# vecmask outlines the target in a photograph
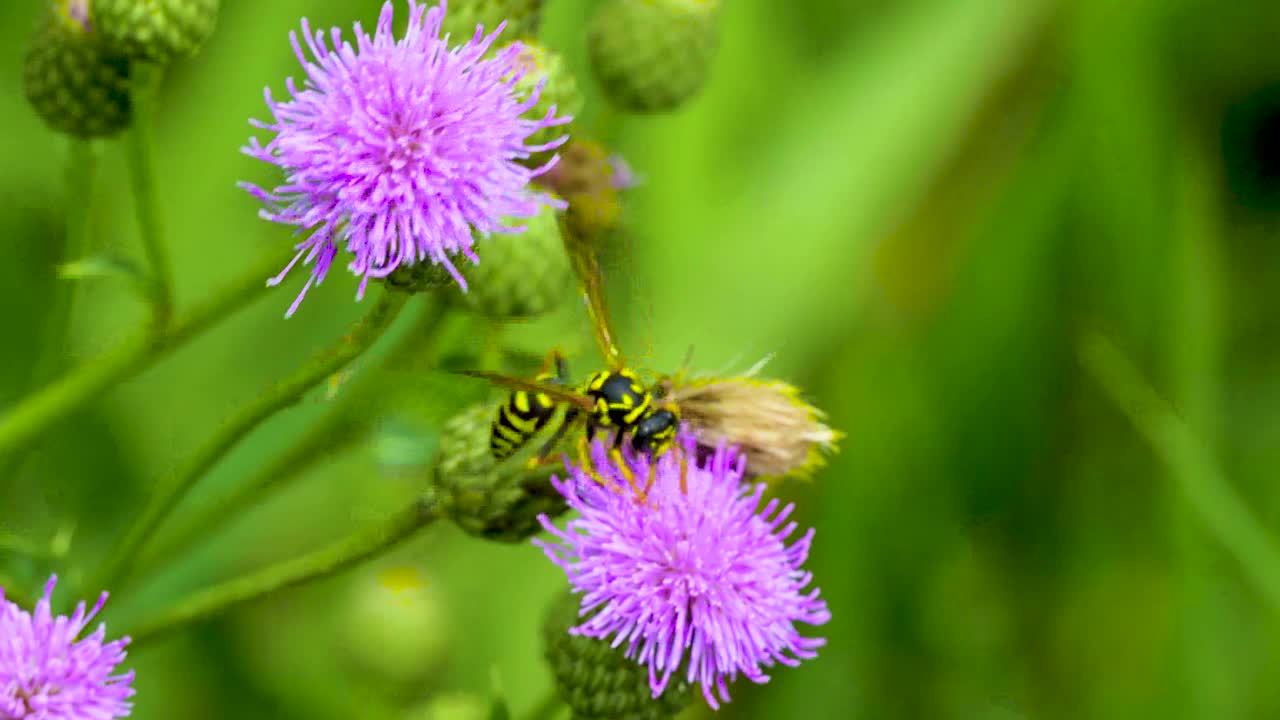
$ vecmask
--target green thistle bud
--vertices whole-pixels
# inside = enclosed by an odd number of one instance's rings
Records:
[[[622,211],[618,190],[614,182],[614,168],[605,148],[594,141],[576,138],[569,141],[560,151],[560,161],[538,179],[539,183],[553,190],[568,202],[569,207],[565,214],[565,230],[576,240],[594,243],[620,226]]]
[[[436,489],[441,493],[452,520],[468,534],[502,542],[521,542],[542,529],[537,519],[539,514],[558,515],[566,510],[564,500],[548,481],[558,463],[552,463],[529,471],[518,456],[499,462],[495,460],[489,446],[491,424],[499,408],[495,403],[480,403],[464,409],[445,424],[440,441],[433,482]]]
[[[213,33],[221,0],[92,0],[90,14],[92,26],[103,35],[104,41],[115,50],[134,59],[165,63],[176,57],[193,55]]]
[[[545,82],[537,103],[524,113],[524,117],[534,120],[542,120],[553,105],[556,109],[556,117],[575,117],[581,113],[584,104],[584,100],[574,76],[561,56],[557,53],[534,41],[522,40],[523,50],[517,60],[525,71],[515,88],[517,97],[524,101],[540,84]],[[540,129],[526,140],[527,145],[543,145],[570,133],[567,125],[555,125]],[[557,150],[550,150],[535,153],[522,162],[530,167],[541,166],[550,160]]]
[[[411,294],[427,291],[454,285],[454,280],[444,265],[432,263],[429,259],[410,265],[401,265],[384,278],[383,282],[388,288]]]
[[[503,20],[507,23],[500,38],[504,40],[526,39],[536,37],[540,24],[543,0],[450,0],[442,26],[442,31],[451,35],[451,44],[456,45],[473,37],[479,24],[486,33],[491,33]]]
[[[607,641],[572,635],[567,631],[583,621],[578,615],[580,598],[566,593],[554,602],[547,615],[543,627],[545,656],[552,669],[561,699],[571,708],[574,720],[665,720],[673,717],[688,704],[692,695],[692,687],[681,679],[673,677],[671,684],[659,698],[653,698],[650,689],[647,667],[625,657],[623,648],[612,648]]]
[[[538,215],[518,222],[526,227],[525,231],[517,233],[493,233],[487,238],[476,238],[475,250],[480,259],[479,265],[461,264],[459,268],[468,283],[468,292],[453,295],[458,303],[482,315],[499,320],[507,320],[534,317],[552,311],[565,300],[573,286],[572,275],[554,208],[543,206]]]
[[[638,113],[653,113],[673,110],[699,91],[707,79],[718,41],[719,0],[604,0],[596,9],[589,26],[588,43],[593,70],[608,99],[620,109]]]
[[[392,567],[381,572],[377,579],[362,576],[350,586],[341,606],[345,622],[340,625],[337,641],[348,661],[370,678],[374,678],[387,686],[412,691],[422,686],[448,659],[451,626],[441,605],[440,593],[419,580],[417,585],[407,587],[399,577],[413,569]]]
[[[70,8],[46,13],[31,42],[24,60],[24,89],[27,99],[40,117],[53,129],[82,138],[107,137],[128,128],[131,120],[130,65],[126,58],[109,52],[96,32],[91,32]]]

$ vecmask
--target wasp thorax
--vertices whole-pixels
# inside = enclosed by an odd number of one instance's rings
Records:
[[[596,424],[606,428],[613,427],[629,429],[649,413],[652,407],[652,395],[635,374],[626,369],[611,371],[602,371],[594,374],[588,382],[586,389],[587,393],[596,403],[592,418]]]
[[[744,377],[723,379],[705,379],[671,384],[668,399],[679,406],[684,422],[696,429],[700,445],[713,447],[721,443],[737,446],[746,456],[746,473],[757,477],[806,476],[824,463],[824,454],[834,452],[841,434],[823,423],[824,413],[801,399],[797,388],[785,382]]]

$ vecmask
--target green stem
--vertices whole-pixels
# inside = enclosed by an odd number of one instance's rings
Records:
[[[207,439],[184,464],[158,484],[139,517],[117,541],[98,570],[92,588],[117,588],[119,582],[127,577],[139,551],[172,510],[201,477],[237,443],[266,419],[298,401],[303,394],[346,366],[370,347],[398,315],[409,295],[385,290],[375,305],[350,333],[339,340],[337,344],[315,355],[304,365],[260,394],[237,412]]]
[[[213,536],[225,523],[259,502],[269,493],[279,489],[321,460],[362,439],[368,424],[360,416],[360,408],[376,391],[379,379],[376,373],[365,371],[342,392],[341,399],[303,435],[259,471],[246,483],[231,493],[215,501],[182,527],[178,535],[152,553],[145,553],[141,561],[142,568],[148,571],[165,564],[202,540]],[[449,304],[441,300],[429,305],[398,345],[386,357],[382,365],[392,367],[414,355],[430,354],[440,324],[448,316]]]
[[[97,149],[91,140],[73,139],[70,144],[66,178],[67,182],[65,239],[60,255],[60,262],[64,263],[80,259],[87,252],[89,245],[90,209],[97,162]],[[52,380],[62,368],[67,356],[69,327],[76,296],[81,282],[54,278],[46,325],[26,389],[40,388]],[[27,452],[12,453],[6,457],[0,451],[0,479],[18,476]]]
[[[1131,421],[1170,469],[1192,507],[1213,537],[1234,555],[1265,600],[1280,612],[1280,556],[1266,530],[1252,514],[1182,418],[1148,385],[1136,367],[1108,340],[1098,335],[1089,335],[1081,341],[1079,351],[1082,363],[1114,403]]]
[[[277,273],[280,266],[292,256],[292,250],[288,256],[271,257],[257,264],[240,280],[216,293],[213,297],[187,314],[158,336],[146,333],[117,350],[78,367],[51,384],[28,396],[0,416],[0,460],[20,449],[55,423],[94,399],[107,389],[137,374],[167,354],[266,292],[267,288],[264,279]]]
[[[90,140],[72,139],[67,169],[66,236],[61,255],[64,263],[81,259],[88,252],[90,231],[90,213],[97,162],[97,149]],[[55,280],[48,322],[38,361],[33,371],[31,388],[39,387],[56,377],[66,356],[68,328],[75,297],[80,281]]]
[[[0,550],[13,552],[29,558],[55,559],[57,555],[50,544],[44,544],[29,540],[16,534],[0,530]]]
[[[133,66],[132,125],[126,136],[127,162],[139,232],[150,271],[149,291],[154,332],[161,333],[168,327],[172,313],[172,290],[171,267],[164,236],[157,192],[154,129],[156,99],[164,68],[154,64],[139,62]]]
[[[440,516],[440,510],[433,501],[424,498],[416,501],[378,525],[358,531],[327,547],[295,559],[282,562],[246,576],[197,592],[137,626],[124,630],[132,639],[131,648],[188,624],[208,618],[242,603],[263,597],[271,593],[330,576],[383,553],[428,525]]]

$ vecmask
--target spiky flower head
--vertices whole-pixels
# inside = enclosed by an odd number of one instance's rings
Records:
[[[392,36],[393,3],[384,3],[374,34],[368,34],[356,23],[354,44],[344,41],[336,27],[327,34],[302,21],[303,46],[291,32],[293,47],[308,76],[302,88],[288,79],[289,100],[277,101],[265,91],[274,122],[253,125],[277,133],[265,146],[252,137],[244,153],[282,168],[286,183],[268,191],[248,182],[241,185],[266,204],[259,215],[266,220],[297,226],[307,237],[298,244],[295,259],[269,284],[279,284],[297,262],[313,265],[311,276],[288,312],[291,316],[310,287],[324,279],[342,244],[352,257],[347,267],[361,279],[356,299],[362,298],[369,279],[383,279],[399,268],[425,262],[443,265],[465,291],[466,283],[450,258],[460,255],[478,264],[472,233],[511,232],[502,217],[529,218],[552,199],[529,189],[529,182],[548,167],[527,168],[518,161],[562,143],[563,137],[542,145],[527,142],[537,131],[569,122],[552,111],[534,119],[523,115],[539,101],[540,87],[522,100],[515,89],[524,72],[517,60],[522,49],[518,43],[489,54],[501,28],[451,48],[439,35],[446,4],[431,7],[409,0],[409,23],[403,38]]]
[[[692,686],[679,677],[656,699],[652,697],[646,668],[625,657],[623,649],[614,647],[607,641],[569,633],[570,629],[581,622],[578,597],[565,592],[550,607],[543,624],[544,654],[554,676],[557,694],[571,709],[574,720],[667,720],[675,716],[687,706],[692,696]]]
[[[193,55],[211,35],[215,27],[221,0],[91,0],[90,6],[92,23],[112,48],[133,59],[162,63],[168,62],[176,57]]]
[[[774,478],[788,476],[806,478],[824,464],[826,455],[833,453],[842,434],[825,424],[823,412],[803,399],[798,388],[784,381],[754,377],[761,366],[757,365],[742,376],[726,378],[667,378],[662,383],[665,398],[679,407],[684,421],[697,429],[699,443],[705,448],[713,448],[721,444],[731,444],[739,448],[745,457],[747,475],[751,477]]]
[[[449,510],[448,515],[460,529],[476,537],[510,543],[522,541],[539,531],[541,519],[547,515],[559,516],[567,509],[562,497],[550,484],[551,469],[547,466],[529,470],[518,456],[497,462],[490,448],[491,424],[498,408],[493,403],[477,403],[462,410],[445,423],[439,443],[432,487]]]
[[[561,530],[545,517],[541,521],[554,538],[534,541],[567,573],[572,589],[583,594],[580,613],[587,617],[570,632],[591,638],[609,638],[615,647],[626,645],[625,655],[648,667],[652,696],[659,697],[677,673],[699,686],[712,708],[729,699],[727,685],[740,674],[759,684],[768,680],[765,669],[777,663],[792,665],[814,656],[824,640],[800,636],[795,624],[823,625],[831,616],[817,589],[806,590],[812,576],[803,570],[813,536],[813,529],[787,545],[798,524],[786,521],[794,507],[763,498],[764,484],[743,484],[744,456],[725,446],[697,460],[697,440],[687,431],[679,437],[676,451],[663,454],[651,470],[651,460],[644,453],[628,453],[616,464],[602,442],[592,446],[592,468],[572,467],[566,480],[553,479],[553,485],[580,514]]]
[[[102,624],[89,636],[77,639],[104,605],[108,595],[104,592],[88,614],[84,602],[79,603],[71,616],[52,616],[51,596],[56,580],[52,577],[31,614],[4,598],[4,590],[0,587],[0,718],[7,720],[82,720],[86,718],[105,720],[129,716],[131,709],[133,671],[113,674],[124,659],[128,637],[105,643],[105,628]]]
[[[63,0],[43,13],[24,58],[23,81],[25,95],[35,111],[50,128],[82,138],[108,137],[128,128],[132,117],[130,90],[131,67],[128,59],[107,47],[89,22],[87,0]]]

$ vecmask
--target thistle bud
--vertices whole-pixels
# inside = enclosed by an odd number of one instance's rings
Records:
[[[107,50],[97,32],[89,30],[83,17],[72,11],[83,7],[74,4],[63,11],[47,11],[31,42],[25,57],[23,78],[25,95],[37,114],[54,130],[83,138],[106,137],[126,129],[131,122],[130,67],[128,59]]]
[[[452,285],[454,281],[447,268],[442,264],[431,263],[428,259],[411,265],[401,265],[384,278],[383,282],[388,288],[411,294],[432,290]]]
[[[788,476],[806,478],[825,463],[825,456],[834,452],[842,434],[824,423],[825,414],[802,398],[798,388],[783,381],[755,378],[758,366],[743,376],[728,378],[672,378],[662,381],[664,398],[679,406],[683,421],[697,429],[698,443],[705,448],[713,448],[723,444],[735,446],[746,456],[746,472],[749,477],[774,478]]]
[[[561,149],[559,162],[538,179],[541,184],[551,189],[566,200],[569,206],[565,214],[565,230],[577,240],[594,243],[620,226],[622,211],[618,191],[628,187],[619,180],[624,179],[615,156],[610,156],[603,146],[591,140],[572,139]]]
[[[549,480],[556,463],[530,470],[516,457],[497,462],[490,449],[491,424],[497,412],[497,404],[481,403],[465,408],[447,422],[442,431],[433,481],[434,487],[439,491],[453,521],[467,534],[502,542],[520,542],[541,531],[538,515],[559,516],[567,507],[562,497],[550,484]]]
[[[536,37],[540,24],[543,0],[450,0],[442,25],[442,32],[451,35],[451,44],[459,44],[473,37],[479,25],[488,33],[494,31],[500,23],[505,21],[506,25],[500,37],[504,40],[521,40]]]
[[[516,61],[523,73],[515,86],[516,96],[524,103],[541,84],[542,89],[534,106],[524,112],[524,117],[538,122],[548,116],[548,112],[554,105],[556,117],[575,117],[581,113],[584,100],[574,76],[561,56],[554,51],[534,41],[521,40],[522,50]],[[561,124],[542,128],[527,138],[525,144],[531,146],[548,144],[566,135],[566,127]],[[521,162],[530,167],[537,167],[546,164],[557,151],[555,148],[536,152]]]
[[[113,50],[134,59],[166,64],[176,57],[194,55],[215,29],[220,0],[91,0],[90,22]]]
[[[412,569],[390,568],[381,572],[377,578],[362,577],[351,585],[342,606],[345,619],[335,639],[344,652],[344,657],[363,673],[389,686],[410,691],[419,687],[447,661],[451,627],[441,606],[440,593],[415,576]],[[402,576],[415,577],[417,583],[406,583]]]
[[[690,702],[693,688],[682,680],[674,680],[659,698],[652,698],[647,667],[624,657],[624,648],[613,648],[608,641],[574,635],[569,630],[585,620],[578,615],[579,598],[566,592],[553,603],[544,622],[544,653],[555,677],[556,688],[561,698],[571,708],[574,720],[663,720],[674,717]]]
[[[655,113],[673,110],[697,93],[707,79],[718,41],[719,0],[603,0],[590,20],[588,40],[592,68],[607,98],[620,109],[637,113]]]
[[[545,205],[536,216],[522,221],[508,220],[511,225],[522,223],[526,229],[512,233],[493,233],[487,238],[476,238],[476,252],[481,258],[480,264],[463,266],[461,271],[468,284],[468,292],[452,294],[457,303],[477,313],[498,320],[508,320],[535,317],[555,309],[568,297],[573,286],[572,273],[565,251],[556,209]]]

